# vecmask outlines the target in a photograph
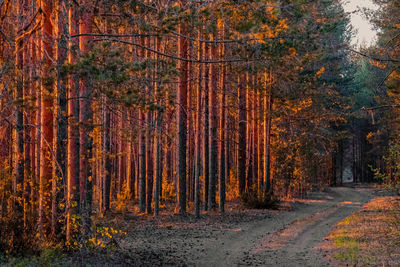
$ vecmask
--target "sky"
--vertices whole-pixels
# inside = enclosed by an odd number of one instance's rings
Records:
[[[351,22],[353,26],[358,32],[353,38],[352,44],[357,46],[363,43],[367,43],[367,45],[373,44],[376,36],[376,31],[373,30],[372,26],[366,18],[361,14],[363,13],[359,11],[351,15]],[[346,12],[350,12],[357,11],[359,7],[364,8],[377,9],[377,5],[373,4],[371,0],[344,0],[343,6]]]

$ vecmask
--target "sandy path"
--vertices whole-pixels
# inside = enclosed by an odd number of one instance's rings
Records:
[[[328,262],[323,262],[323,251],[313,248],[319,245],[335,224],[348,216],[370,200],[377,193],[372,189],[365,187],[354,188],[348,187],[331,188],[327,193],[316,193],[310,196],[309,200],[302,203],[297,203],[294,210],[275,214],[268,218],[254,223],[250,222],[244,223],[237,229],[216,234],[214,239],[204,243],[204,254],[193,263],[197,266],[314,266],[329,266]]]
[[[330,266],[329,262],[323,261],[324,251],[317,249],[334,225],[348,216],[373,198],[381,193],[371,187],[344,187],[332,188],[323,193],[312,193],[307,200],[299,201],[291,204],[291,211],[241,210],[232,203],[227,206],[227,215],[221,216],[217,213],[211,213],[203,214],[201,219],[196,219],[193,215],[183,216],[175,216],[168,212],[155,221],[145,216],[137,216],[133,213],[122,216],[111,216],[113,227],[123,230],[128,234],[117,241],[118,248],[101,250],[92,255],[79,256],[79,265],[85,266],[86,262],[93,266],[224,266]]]

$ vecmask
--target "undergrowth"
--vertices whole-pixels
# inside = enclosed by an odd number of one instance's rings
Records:
[[[249,191],[241,194],[240,198],[241,202],[244,206],[248,208],[261,209],[278,209],[279,205],[279,199],[271,193],[267,192],[263,190],[251,190]]]

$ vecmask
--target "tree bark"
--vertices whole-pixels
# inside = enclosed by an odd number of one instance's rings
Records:
[[[178,204],[179,214],[186,214],[186,183],[187,175],[186,171],[187,137],[187,115],[188,109],[187,109],[188,71],[188,62],[184,61],[179,61],[179,71],[180,73],[178,91],[177,95],[178,103],[178,112],[177,116],[178,128],[178,191]],[[184,58],[188,57],[188,38],[180,38],[179,40],[178,53],[180,57]],[[183,35],[187,35],[186,26],[184,23],[181,23],[179,29],[179,33]]]
[[[85,237],[89,236],[91,224],[92,202],[93,189],[92,172],[90,161],[92,157],[92,149],[93,141],[91,135],[93,119],[92,103],[91,99],[92,95],[92,82],[89,75],[81,80],[80,91],[80,102],[79,100],[80,107],[79,120],[81,125],[80,130],[80,167],[80,192],[82,221],[83,233]],[[93,11],[89,1],[85,1],[82,7],[84,11],[82,17],[82,21],[80,25],[80,33],[92,33]],[[83,55],[89,51],[91,37],[87,36],[82,36],[80,39],[80,50]]]
[[[209,206],[210,210],[216,210],[216,187],[218,172],[218,138],[217,134],[218,122],[217,118],[218,108],[217,92],[218,88],[217,76],[218,68],[216,64],[211,64],[211,77],[210,100],[210,162],[210,166],[209,173],[210,171],[209,190]],[[218,48],[216,44],[213,44],[211,48],[211,56],[214,61],[217,57]]]
[[[196,218],[200,218],[200,204],[201,200],[200,191],[200,186],[201,164],[201,127],[202,119],[201,121],[202,107],[202,77],[203,73],[202,70],[202,66],[199,66],[198,78],[197,89],[197,111],[196,134],[195,146],[196,154],[196,162],[195,185],[195,214]],[[201,60],[203,55],[202,54],[202,45],[199,40],[198,54],[198,59]],[[201,33],[199,33],[199,39],[201,38]]]
[[[80,193],[79,173],[79,150],[80,150],[78,125],[79,119],[79,105],[78,101],[79,81],[77,75],[73,74],[69,76],[69,89],[68,112],[68,130],[67,169],[67,228],[66,233],[68,242],[71,238],[71,234],[72,215],[79,213],[80,199],[79,191]],[[78,34],[79,32],[77,13],[76,9],[70,6],[69,13],[69,31],[71,35]],[[76,54],[79,47],[78,37],[70,40],[69,49],[69,64],[76,64]]]
[[[15,195],[22,198],[23,194],[25,173],[24,172],[25,167],[24,158],[24,120],[23,116],[24,94],[24,50],[24,46],[23,39],[21,39],[15,43],[16,61],[16,89],[15,100],[17,104],[15,116],[16,126],[16,156],[15,160],[16,164],[15,169],[15,179],[13,183],[14,191],[13,189]],[[18,23],[21,28],[23,27],[23,12],[24,0],[17,0],[17,12],[20,17]],[[23,202],[22,205],[16,200],[15,205],[18,215],[23,216]]]
[[[271,133],[272,111],[272,87],[271,85],[267,85],[269,89],[268,93],[265,98],[266,106],[265,112],[266,110],[265,119],[266,119],[265,124],[265,180],[266,178],[265,185],[265,192],[270,193],[272,189],[271,182],[271,174],[270,161],[271,161],[270,157]],[[271,77],[268,78],[271,79]]]
[[[245,74],[241,74],[239,78],[239,134],[238,157],[238,178],[239,194],[245,193],[246,183],[246,148],[247,116],[247,87],[245,84],[246,79]]]
[[[51,198],[49,192],[52,192],[51,182],[53,175],[53,153],[52,149],[53,145],[53,104],[54,82],[52,77],[52,62],[54,54],[53,47],[53,26],[51,18],[53,10],[53,1],[45,0],[47,1],[42,1],[43,21],[42,33],[43,53],[44,62],[43,64],[42,75],[44,78],[42,82],[41,95],[41,130],[42,134],[41,139],[40,183],[39,196],[39,232],[41,236],[45,238],[50,235],[51,225]]]
[[[68,29],[67,18],[64,14],[65,10],[67,10],[67,3],[63,0],[59,0],[58,4],[57,21],[58,40],[57,49],[57,100],[58,105],[57,110],[57,127],[56,150],[56,159],[59,168],[56,168],[56,175],[53,180],[52,219],[52,235],[55,237],[57,233],[61,233],[61,225],[59,222],[58,215],[62,213],[59,203],[64,199],[64,189],[66,168],[67,142],[67,78],[64,70],[64,66],[67,60],[67,43]]]
[[[225,72],[226,68],[224,65],[222,75],[222,93],[221,110],[220,114],[221,118],[220,133],[220,163],[219,186],[219,193],[220,201],[219,205],[220,213],[224,214],[225,210],[225,192],[226,188],[225,179],[225,173],[226,163],[225,161],[226,157],[225,140],[226,128],[227,130],[226,123],[226,116],[225,111],[226,101]]]
[[[204,189],[204,209],[207,211],[209,208],[208,204],[209,202],[209,145],[209,65],[207,64],[205,65],[204,82],[204,95],[205,93],[204,100],[204,152],[204,182],[205,180]],[[208,61],[209,48],[207,44],[208,43],[204,43],[204,59]]]

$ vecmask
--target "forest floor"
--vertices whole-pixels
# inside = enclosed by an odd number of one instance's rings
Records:
[[[120,230],[123,234],[115,234],[106,248],[99,247],[95,249],[77,251],[64,257],[57,265],[106,266],[303,266],[345,266],[353,263],[364,265],[357,258],[363,257],[361,250],[353,249],[354,237],[345,235],[361,228],[360,225],[371,225],[371,217],[363,221],[348,219],[361,214],[374,214],[363,210],[381,211],[378,206],[388,206],[383,202],[399,202],[398,216],[400,217],[400,198],[391,199],[388,192],[375,186],[352,185],[344,187],[329,188],[323,192],[313,192],[305,199],[297,199],[281,203],[280,210],[261,210],[243,209],[238,202],[228,202],[225,216],[213,212],[203,213],[198,220],[192,215],[183,216],[175,215],[166,207],[159,218],[155,219],[147,215],[137,215],[131,212],[108,214],[107,217],[95,222],[102,229]],[[357,235],[363,239],[362,235],[371,235],[371,229]],[[385,245],[381,245],[380,249],[385,249]],[[379,223],[377,227],[386,226]],[[394,209],[386,209],[392,213]],[[363,244],[367,247],[371,244]]]
[[[354,185],[343,187],[330,188],[322,192],[313,192],[305,199],[298,199],[287,202],[283,202],[279,210],[253,210],[240,208],[239,204],[234,202],[228,203],[226,215],[222,216],[214,212],[203,213],[201,219],[196,219],[191,215],[186,216],[170,215],[170,211],[166,211],[157,219],[127,212],[123,215],[111,214],[104,220],[110,225],[117,229],[121,229],[127,234],[115,239],[115,249],[102,249],[90,255],[76,253],[72,260],[76,263],[95,265],[168,266],[320,266],[339,266],[349,264],[349,259],[340,259],[335,256],[337,252],[332,245],[333,239],[328,238],[332,228],[340,222],[359,210],[366,204],[376,197],[388,195],[388,192],[373,186]]]

